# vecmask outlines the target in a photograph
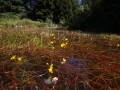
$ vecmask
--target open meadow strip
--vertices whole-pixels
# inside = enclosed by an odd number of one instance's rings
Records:
[[[120,36],[114,35],[102,35],[83,33],[79,32],[75,32],[64,30],[58,30],[42,27],[34,27],[36,26],[30,27],[24,26],[22,27],[0,27],[0,89],[3,90],[119,90],[120,88],[120,69],[119,71],[120,65]]]

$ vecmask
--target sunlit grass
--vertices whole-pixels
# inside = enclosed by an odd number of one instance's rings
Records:
[[[20,19],[22,20],[18,19],[10,19],[4,18],[0,18],[0,26],[7,26],[12,27],[10,26],[14,27],[18,27],[29,26],[44,26],[45,24],[46,23],[40,22],[38,22],[27,19]]]
[[[120,86],[120,61],[119,63],[120,57],[120,36],[115,35],[101,34],[100,35],[84,33],[74,32],[70,32],[66,30],[53,30],[48,28],[36,26],[36,25],[31,27],[29,24],[25,26],[11,27],[12,26],[6,27],[4,26],[0,27],[0,81],[1,81],[0,85],[0,89],[4,90],[8,89],[13,89],[21,90],[19,89],[29,90],[31,89],[36,90],[42,89],[46,90],[48,89],[59,90],[80,90],[80,85],[83,85],[90,90],[105,90],[114,89],[119,90]],[[80,65],[83,64],[82,68],[77,64],[81,61]]]

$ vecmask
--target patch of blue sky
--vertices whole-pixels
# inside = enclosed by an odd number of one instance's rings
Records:
[[[81,5],[83,2],[83,0],[78,0],[78,3]]]

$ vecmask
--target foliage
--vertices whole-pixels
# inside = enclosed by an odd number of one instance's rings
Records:
[[[120,12],[117,11],[120,9],[119,3],[118,5],[119,1],[120,0],[113,1],[115,0],[103,0],[97,5],[99,6],[95,6],[95,7],[91,9],[93,10],[92,14],[90,18],[93,19],[93,18],[95,19],[90,21],[96,23],[100,26],[97,27],[101,28],[102,26],[102,30],[106,32],[111,32],[120,33],[119,28],[120,30],[119,20],[120,22],[119,15],[120,17]]]
[[[0,15],[0,19],[4,18],[5,19],[17,19],[15,20],[22,19],[24,17],[25,17],[27,16],[23,13],[19,13],[11,12],[7,12],[5,13],[1,13]]]
[[[92,31],[90,30],[94,31],[112,32],[119,33],[120,26],[119,24],[120,18],[119,20],[120,13],[118,12],[120,8],[119,4],[119,0],[114,1],[112,0],[82,0],[82,2],[78,4],[78,0],[0,0],[0,17],[11,18],[20,18],[20,19],[24,18],[28,18],[33,20],[47,22],[47,20],[51,20],[51,22],[57,24],[61,24],[67,27],[69,27],[69,29],[80,29],[84,31],[86,30]]]
[[[95,0],[97,1],[93,0],[84,0],[83,4],[81,6],[80,4],[80,9],[83,13],[81,14],[83,15],[79,14],[76,16],[75,14],[74,18],[73,16],[69,23],[70,23],[72,24],[68,24],[70,28],[71,28],[75,29],[74,28],[83,30],[84,31],[88,31],[92,32],[90,31],[99,32],[105,32],[118,33],[119,35],[120,31],[120,27],[119,23],[120,19],[119,20],[120,13],[118,12],[120,8],[119,3],[118,5],[119,1],[120,0],[113,1],[115,0]]]
[[[32,11],[31,11],[27,14],[31,15],[29,17],[33,19],[37,19],[41,20],[40,19],[44,21],[48,20],[46,19],[51,19],[53,22],[58,23],[62,20],[62,21],[66,21],[67,20],[75,13],[77,12],[75,11],[79,8],[77,8],[77,4],[76,0],[48,0],[50,1],[37,0],[36,4]]]
[[[92,1],[90,0],[83,0],[83,3],[78,6],[78,10],[77,11],[73,16],[69,18],[70,19],[66,21],[67,26],[68,24],[69,29],[73,29],[76,30],[81,29],[81,28],[84,23],[84,21],[86,21],[89,17],[91,14],[91,10],[92,4],[91,6]]]
[[[0,12],[2,13],[9,12],[13,12],[20,13],[25,11],[24,5],[22,0],[8,0],[10,1],[6,0],[1,0],[0,3],[1,8],[0,6]]]
[[[34,21],[27,19],[21,19],[21,20],[18,18],[19,19],[15,18],[10,19],[10,17],[6,18],[2,17],[4,18],[0,18],[0,22],[1,20],[0,25],[1,26],[7,26],[8,28],[8,26],[12,27],[16,27],[21,26],[19,27],[28,26],[45,26],[45,24],[41,22]],[[5,17],[6,17],[6,16],[5,15]]]
[[[77,0],[8,0],[10,1],[5,0],[1,0],[0,3],[0,12],[3,13],[13,12],[19,14],[19,13],[23,13],[25,16],[25,17],[29,18],[33,20],[38,20],[46,22],[47,19],[51,19],[54,23],[60,23],[58,22],[63,21],[65,22],[67,20],[76,13],[78,9],[78,5]]]

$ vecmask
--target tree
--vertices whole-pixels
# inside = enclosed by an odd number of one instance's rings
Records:
[[[78,4],[77,0],[55,0],[54,3],[55,7],[53,15],[53,22],[54,20],[57,24],[58,23],[61,21],[59,20],[68,21],[70,18],[71,17],[76,13],[78,8]]]
[[[89,19],[89,25],[90,23],[92,24],[92,28],[97,28],[96,31],[108,32],[112,32],[119,33],[120,27],[119,23],[120,21],[120,17],[119,19],[120,14],[119,9],[120,11],[120,4],[119,6],[120,1],[118,0],[101,0],[96,6],[92,7],[92,13],[90,18]],[[86,24],[88,24],[88,20],[87,19]],[[91,28],[90,25],[89,27]]]
[[[34,15],[35,13],[34,17],[37,19],[41,19],[40,20],[46,21],[47,18],[51,19],[52,17],[53,10],[52,12],[52,10],[54,6],[53,5],[53,0],[37,0],[35,8],[34,12],[35,11]]]
[[[1,13],[6,12],[10,12],[12,4],[10,1],[1,0],[0,3],[0,11]]]
[[[14,12],[18,13],[23,12],[25,11],[24,4],[22,0],[0,0],[0,11],[1,13],[10,12]]]
[[[120,17],[119,19],[120,14],[119,9],[120,11],[120,4],[119,6],[120,1],[118,0],[84,0],[82,4],[80,4],[80,12],[75,16],[70,19],[69,24],[70,22],[69,27],[76,29],[80,29],[83,30],[92,31],[90,30],[97,32],[111,32],[120,33],[120,27],[119,23],[120,21]]]
[[[72,17],[70,17],[67,23],[67,24],[70,30],[71,29],[75,29],[73,30],[77,29],[81,29],[81,28],[84,23],[84,21],[86,21],[89,17],[91,14],[92,0],[84,0],[80,1],[83,2],[78,5],[80,6],[77,5],[76,13],[73,14]],[[79,3],[79,2],[78,1],[78,3]],[[75,7],[76,7],[76,6],[75,5]]]
[[[53,22],[58,23],[61,21],[59,20],[65,21],[67,20],[76,12],[77,8],[76,9],[77,5],[77,0],[37,0],[34,11],[33,13],[32,10],[29,14],[32,19],[34,17],[37,21],[37,19],[45,21],[48,19],[51,19]]]

